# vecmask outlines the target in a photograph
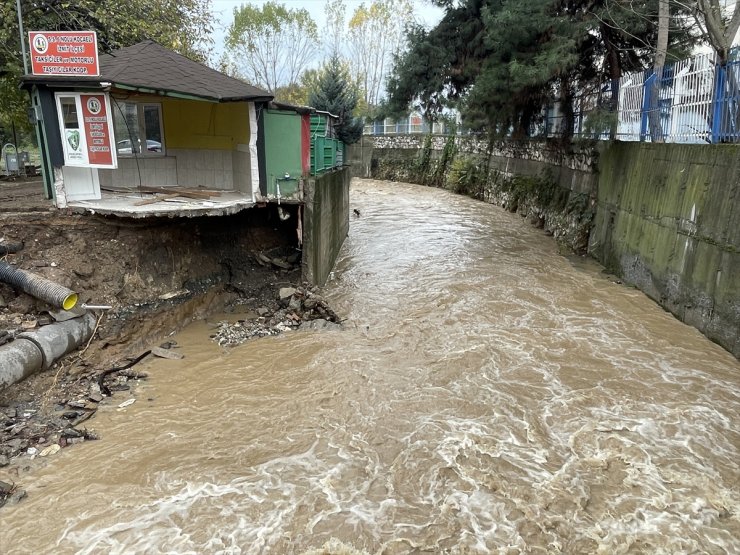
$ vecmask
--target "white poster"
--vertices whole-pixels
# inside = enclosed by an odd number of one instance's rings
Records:
[[[69,163],[82,165],[87,163],[87,161],[83,151],[80,132],[79,129],[65,129],[65,161]]]

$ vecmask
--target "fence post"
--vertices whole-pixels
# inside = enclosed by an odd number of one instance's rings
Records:
[[[644,80],[643,87],[643,103],[641,109],[641,116],[640,139],[641,142],[646,140],[649,135],[649,115],[653,89],[652,84],[656,77],[655,73],[650,70],[645,71],[650,71],[650,75]]]
[[[619,121],[619,92],[620,78],[613,78],[611,81],[610,91],[611,95],[609,99],[609,112],[613,118],[610,124],[609,135],[609,139],[612,141],[616,141]]]
[[[723,117],[722,119],[725,96],[724,93],[725,89],[726,69],[719,64],[715,64],[715,84],[713,98],[711,137],[711,143],[716,144],[721,142],[723,138]]]

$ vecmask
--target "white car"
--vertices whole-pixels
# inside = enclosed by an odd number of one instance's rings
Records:
[[[130,139],[125,139],[117,142],[117,150],[118,154],[132,154],[132,145]],[[153,140],[147,140],[147,151],[152,152],[162,152],[162,146],[160,142]]]

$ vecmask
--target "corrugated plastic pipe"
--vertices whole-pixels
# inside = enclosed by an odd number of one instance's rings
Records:
[[[42,369],[48,369],[56,360],[80,346],[91,337],[95,329],[96,317],[91,312],[81,317],[45,326],[36,331],[22,333],[12,342],[0,348],[0,389],[19,381]]]
[[[66,310],[71,310],[76,304],[78,299],[78,295],[69,289],[30,272],[19,269],[12,266],[6,262],[0,260],[0,281],[21,289],[25,292],[58,308],[62,308]]]

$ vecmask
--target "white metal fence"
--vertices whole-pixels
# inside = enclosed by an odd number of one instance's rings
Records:
[[[659,121],[663,140],[680,143],[712,143],[713,107],[715,103],[714,86],[718,69],[713,55],[704,54],[668,65],[664,68],[659,90],[659,97],[655,107],[651,107],[650,99],[652,83],[655,78],[652,71],[627,74],[620,79],[619,86],[618,120],[616,138],[626,141],[652,141],[649,125],[651,110],[658,110],[660,115]]]

